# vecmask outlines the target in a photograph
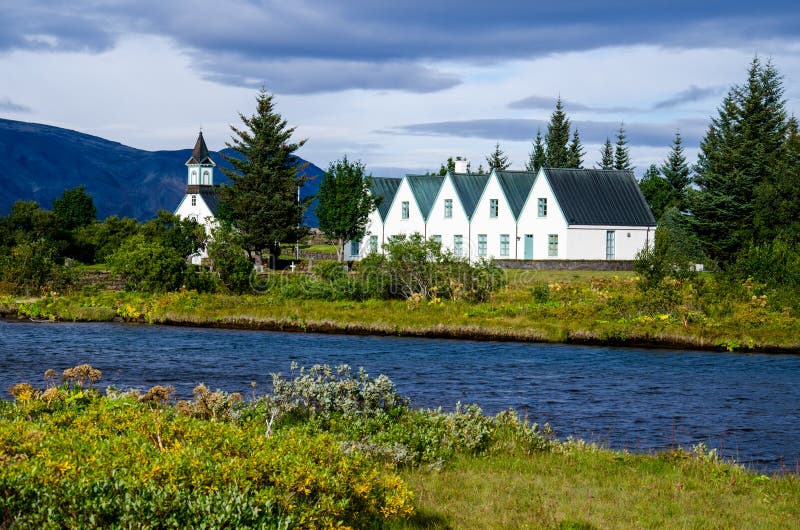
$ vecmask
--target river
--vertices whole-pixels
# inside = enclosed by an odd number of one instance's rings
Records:
[[[257,392],[268,392],[272,372],[288,373],[292,360],[303,366],[321,363],[363,366],[370,375],[387,374],[414,406],[453,408],[457,402],[478,404],[489,414],[511,407],[538,423],[550,422],[559,437],[571,436],[601,443],[613,448],[641,452],[669,449],[680,445],[686,448],[700,442],[749,467],[764,471],[798,470],[800,463],[800,355],[737,354],[563,345],[289,333],[113,324],[41,324],[0,321],[0,388],[7,399],[10,385],[25,381],[42,387],[45,369],[60,370],[86,362],[103,371],[102,385],[146,389],[155,384],[174,385],[180,397],[189,398],[193,387],[201,381],[211,388],[251,394],[250,382],[257,382]]]

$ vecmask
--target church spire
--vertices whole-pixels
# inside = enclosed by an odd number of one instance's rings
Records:
[[[186,163],[186,165],[209,165],[214,166],[215,164],[210,157],[210,154],[203,137],[202,130],[201,130],[198,137],[190,158]]]

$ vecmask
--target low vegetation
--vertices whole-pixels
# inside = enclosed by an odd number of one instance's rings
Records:
[[[795,476],[767,477],[721,461],[702,447],[654,455],[634,455],[609,451],[577,441],[554,441],[547,426],[530,425],[511,410],[489,417],[474,406],[457,406],[454,411],[411,409],[386,376],[372,377],[344,366],[293,367],[289,376],[274,375],[272,393],[248,398],[198,386],[191,400],[174,402],[172,388],[157,386],[146,392],[125,392],[110,388],[103,394],[96,388],[103,374],[86,364],[57,373],[49,369],[42,389],[23,382],[10,388],[15,401],[0,402],[0,525],[4,528],[104,527],[409,528],[467,528],[744,527],[782,527],[800,518],[800,483]]]

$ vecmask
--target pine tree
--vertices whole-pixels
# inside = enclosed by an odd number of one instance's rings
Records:
[[[660,170],[661,174],[670,187],[670,198],[669,205],[674,207],[681,211],[687,209],[687,197],[688,187],[691,181],[690,174],[690,169],[684,154],[680,132],[677,130],[675,136],[671,150],[665,162],[661,165]]]
[[[530,154],[529,161],[526,165],[526,169],[531,172],[538,173],[539,169],[545,165],[545,161],[546,159],[544,146],[540,128],[538,128],[536,138],[533,144],[533,150]]]
[[[508,158],[503,151],[502,151],[498,142],[495,149],[493,153],[486,157],[489,173],[493,169],[498,170],[498,171],[507,169],[510,165]]]
[[[669,183],[661,174],[658,168],[655,164],[651,164],[639,182],[639,186],[656,220],[658,220],[671,204],[672,198],[671,187]]]
[[[617,139],[614,157],[614,169],[619,170],[632,170],[633,166],[631,163],[629,149],[627,146],[627,141],[623,123],[621,123],[617,135]]]
[[[607,170],[614,169],[614,150],[610,138],[607,137],[606,141],[604,145],[601,149],[601,156],[600,169],[605,169]]]
[[[579,169],[583,169],[583,157],[585,154],[580,139],[577,127],[573,132],[572,141],[570,144],[568,152],[569,156],[569,163],[567,167]]]
[[[232,141],[225,144],[237,152],[239,156],[222,156],[233,166],[233,170],[221,169],[231,181],[231,185],[221,187],[219,191],[221,199],[221,217],[225,220],[231,222],[241,235],[242,244],[252,259],[261,258],[264,250],[268,251],[274,263],[280,253],[280,242],[294,242],[306,232],[301,225],[304,211],[313,198],[299,199],[299,189],[305,180],[304,165],[299,165],[294,152],[304,144],[305,139],[293,144],[290,140],[294,130],[275,110],[272,96],[262,88],[257,97],[256,113],[249,117],[239,113],[244,126],[241,130],[231,125],[233,133]]]
[[[372,177],[367,174],[364,164],[359,161],[351,162],[345,156],[340,160],[331,163],[320,184],[318,195],[318,204],[315,211],[318,217],[320,230],[326,235],[337,242],[337,253],[340,263],[343,258],[345,241],[360,241],[365,235],[369,215],[377,205],[375,196],[370,191]]]
[[[691,197],[691,207],[697,232],[708,254],[724,266],[732,262],[738,250],[756,240],[757,231],[769,236],[782,227],[774,225],[773,206],[758,199],[771,197],[770,190],[776,190],[784,181],[788,149],[789,125],[786,114],[781,77],[770,62],[763,66],[757,56],[750,65],[747,82],[740,86],[733,86],[725,97],[702,142],[695,180],[698,190]]]
[[[568,145],[570,138],[570,121],[565,113],[561,98],[559,97],[556,104],[556,108],[551,116],[546,136],[545,163],[544,165],[548,167],[561,168],[570,167],[570,155]]]

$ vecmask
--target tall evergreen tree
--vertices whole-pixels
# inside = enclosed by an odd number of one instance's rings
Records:
[[[552,114],[549,122],[546,137],[545,162],[544,166],[559,168],[570,167],[570,156],[568,144],[570,140],[570,121],[564,111],[564,107],[561,98],[559,97],[556,104],[556,108]]]
[[[601,149],[601,156],[600,169],[608,169],[606,170],[614,169],[614,149],[611,140],[607,137],[604,145]]]
[[[503,170],[507,169],[510,165],[508,158],[503,151],[502,151],[498,142],[493,153],[486,157],[489,173],[492,169],[499,170]]]
[[[656,164],[651,164],[639,182],[639,186],[656,220],[660,219],[663,213],[670,207],[672,199],[671,187],[667,180],[663,178]]]
[[[751,63],[746,84],[732,87],[725,97],[702,142],[695,180],[698,190],[691,196],[691,206],[697,232],[708,254],[724,266],[731,263],[742,246],[753,242],[759,229],[767,234],[773,233],[777,227],[773,225],[772,205],[759,203],[758,197],[770,197],[767,191],[783,184],[787,157],[787,140],[790,136],[780,75],[770,62],[764,66],[756,56]],[[764,225],[759,227],[755,224],[762,221]]]
[[[544,145],[540,127],[538,128],[536,138],[533,144],[533,150],[530,154],[529,162],[526,165],[526,169],[531,172],[538,173],[539,169],[545,165],[546,158]]]
[[[578,130],[577,128],[573,130],[572,141],[569,146],[568,152],[569,158],[569,162],[566,167],[579,169],[583,169],[583,157],[585,154],[580,139]]]
[[[299,164],[294,152],[305,143],[305,139],[293,144],[291,137],[295,129],[287,126],[287,122],[275,111],[273,96],[262,89],[257,97],[256,113],[251,116],[239,115],[245,126],[241,129],[231,126],[233,133],[232,141],[225,144],[236,151],[239,156],[222,156],[233,166],[233,170],[221,169],[231,181],[231,185],[221,187],[219,192],[222,200],[221,217],[231,222],[241,235],[242,245],[252,258],[262,258],[264,249],[268,251],[274,263],[280,253],[280,243],[293,241],[305,234],[305,229],[301,226],[303,214],[313,197],[299,199],[299,188],[305,180],[304,166]]]
[[[626,137],[623,123],[621,123],[617,135],[617,139],[614,157],[614,169],[619,170],[632,170],[633,166],[631,162],[629,149],[627,146],[627,139]]]
[[[337,242],[337,253],[339,261],[342,261],[345,241],[360,241],[365,235],[369,215],[377,205],[376,196],[370,193],[372,176],[367,174],[364,164],[359,161],[351,162],[345,156],[340,160],[331,163],[320,184],[316,210],[320,230],[330,238]]]
[[[680,132],[676,131],[672,147],[667,158],[660,168],[661,174],[670,187],[670,206],[676,207],[681,212],[687,208],[687,197],[688,187],[691,181],[690,174],[690,169],[684,154]]]

